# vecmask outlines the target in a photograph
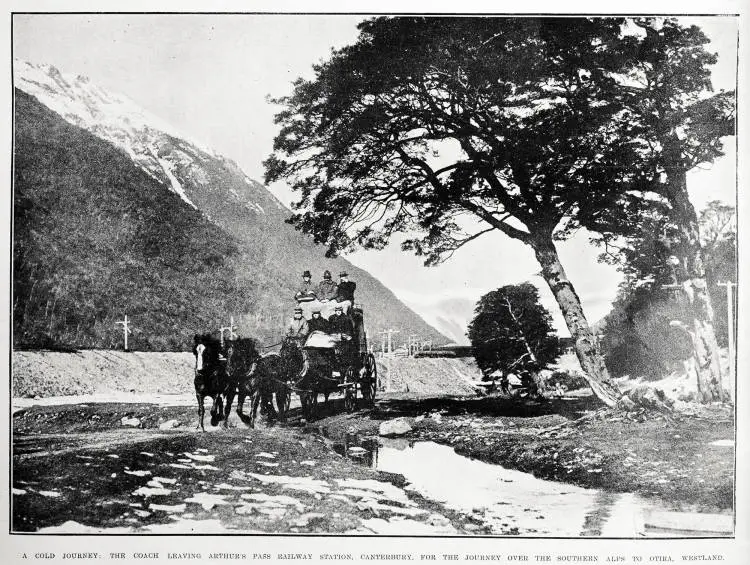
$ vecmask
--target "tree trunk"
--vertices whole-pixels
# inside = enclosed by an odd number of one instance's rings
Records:
[[[722,376],[718,344],[716,339],[713,321],[714,317],[709,295],[703,259],[697,215],[688,196],[685,167],[676,166],[673,168],[667,167],[667,197],[670,203],[672,221],[678,230],[678,240],[672,251],[680,262],[676,270],[677,283],[682,286],[681,297],[685,305],[685,328],[690,334],[693,344],[698,393],[701,401],[706,402],[728,399],[728,387],[722,386]],[[668,161],[674,163],[682,163],[677,144],[671,148],[672,153]],[[665,153],[671,149],[665,145]]]
[[[608,406],[613,406],[621,396],[621,392],[608,374],[598,343],[585,317],[579,298],[567,276],[561,263],[556,249],[551,239],[540,239],[532,242],[536,257],[542,268],[542,275],[549,286],[559,306],[575,344],[576,353],[586,379],[595,395]]]

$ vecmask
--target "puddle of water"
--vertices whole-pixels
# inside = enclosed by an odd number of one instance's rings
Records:
[[[403,475],[410,484],[406,488],[457,511],[478,518],[493,534],[578,537],[711,536],[731,535],[733,528],[731,515],[668,512],[657,504],[633,494],[614,493],[535,478],[530,474],[475,460],[459,455],[450,447],[431,442],[412,442],[402,439],[362,439],[352,436],[343,443],[333,445],[337,452],[363,465]],[[365,453],[358,449],[352,450],[353,446],[365,449]]]

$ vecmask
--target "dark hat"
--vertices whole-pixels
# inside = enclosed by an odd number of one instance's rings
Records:
[[[296,307],[294,310],[295,313],[300,312],[298,313],[302,313],[302,311],[303,311],[301,307]]]
[[[316,309],[312,310],[312,313],[315,314],[320,314],[321,312],[321,310],[319,309]]]
[[[302,277],[307,277],[311,278],[311,274],[309,270],[305,270],[302,275]]]
[[[341,271],[339,275],[341,277],[348,276],[348,273],[344,271]]]
[[[334,309],[335,310],[343,310],[342,306],[340,305],[336,305]]]
[[[331,274],[329,270],[325,270],[323,276],[324,279],[329,279],[331,278]]]

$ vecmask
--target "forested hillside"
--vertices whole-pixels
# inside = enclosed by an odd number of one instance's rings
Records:
[[[215,327],[233,311],[253,309],[254,284],[246,278],[238,278],[234,264],[243,260],[236,240],[206,219],[200,212],[184,205],[178,197],[134,165],[128,156],[111,145],[70,124],[26,94],[16,90],[13,288],[14,340],[16,346],[114,347],[122,341],[122,331],[115,324],[126,312],[135,325],[130,344],[132,348],[174,350],[187,348],[193,333]]]

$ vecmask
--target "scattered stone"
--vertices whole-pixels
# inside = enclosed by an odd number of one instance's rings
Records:
[[[174,478],[169,478],[157,476],[152,480],[160,482],[159,483],[171,484],[175,484],[178,480]]]
[[[27,491],[22,489],[14,488],[12,488],[12,494],[15,495],[23,495],[27,494]]]
[[[141,477],[146,476],[151,474],[151,471],[147,470],[139,470],[133,471],[129,470],[125,470],[124,473],[130,475],[138,476]]]
[[[164,488],[159,485],[159,487],[151,487],[145,486],[139,488],[131,494],[138,496],[138,495],[143,496],[147,498],[153,496],[166,496],[172,493],[172,491]],[[148,483],[152,484],[153,482]]]
[[[183,513],[186,509],[186,504],[168,505],[164,505],[151,503],[148,508],[154,511],[162,511],[170,513]]]
[[[184,455],[188,458],[195,461],[204,462],[214,462],[216,456],[210,455],[198,455],[185,452]],[[184,462],[188,462],[181,459],[178,461]]]
[[[446,526],[450,525],[450,520],[446,517],[437,513],[435,513],[430,515],[427,519],[427,523],[434,526]]]
[[[430,415],[431,419],[437,423],[440,423],[442,420],[442,415],[439,413],[434,413]]]
[[[379,427],[379,435],[387,437],[399,436],[404,435],[412,431],[412,427],[408,418],[402,417],[393,420],[382,422]]]
[[[121,424],[125,426],[134,427],[138,427],[142,424],[141,423],[139,419],[134,417],[130,418],[131,417],[124,416],[121,420]]]
[[[179,427],[180,424],[179,424],[178,420],[172,419],[170,419],[160,424],[159,427],[160,430],[164,430],[173,429]]]
[[[230,490],[237,491],[248,490],[252,490],[252,487],[246,486],[236,486],[225,483],[222,483],[215,485],[215,488],[219,490]]]
[[[202,492],[195,494],[190,498],[185,500],[184,502],[200,504],[204,510],[210,510],[216,505],[222,505],[229,504],[224,499],[224,495],[220,495]]]

